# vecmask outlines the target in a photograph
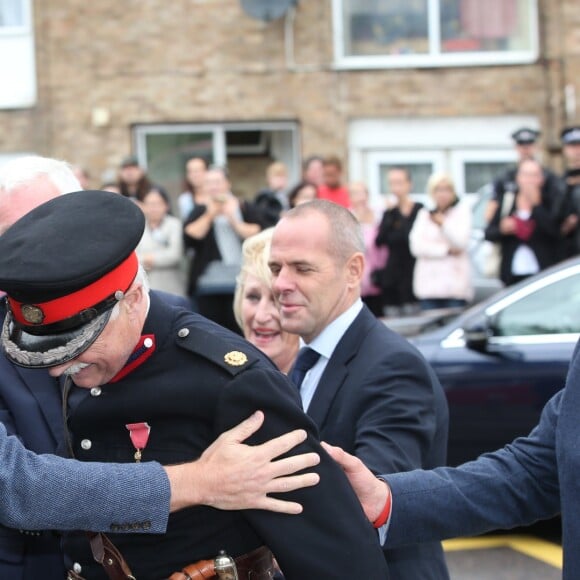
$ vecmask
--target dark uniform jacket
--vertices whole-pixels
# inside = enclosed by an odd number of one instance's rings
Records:
[[[541,192],[544,203],[551,206],[557,203],[563,194],[558,176],[547,168],[542,167],[544,179]],[[516,176],[518,167],[514,166],[509,168],[500,176],[493,181],[493,193],[492,198],[501,203],[503,196],[506,191],[517,192]]]
[[[542,203],[534,207],[530,218],[535,224],[532,235],[528,240],[524,241],[513,234],[503,234],[500,230],[500,224],[502,217],[502,200],[499,200],[499,204],[494,215],[485,231],[485,238],[490,241],[500,243],[501,251],[500,278],[506,285],[514,283],[514,276],[512,272],[512,263],[515,253],[520,245],[524,244],[530,247],[535,255],[541,270],[553,265],[558,260],[558,250],[560,239],[559,228],[555,204],[542,196]],[[516,196],[513,203],[508,215],[514,214],[516,210]]]
[[[196,459],[218,435],[259,409],[266,413],[265,425],[248,441],[259,443],[297,427],[308,430],[308,439],[295,452],[320,451],[315,427],[301,410],[298,393],[268,359],[243,339],[195,314],[172,308],[151,295],[151,306],[142,334],[155,336],[155,350],[149,358],[119,381],[88,391],[75,388],[70,398],[69,423],[75,457],[85,461],[132,462],[135,453],[126,424],[146,421],[151,428],[148,444],[142,454],[142,461],[157,460],[166,464]],[[344,578],[385,579],[388,575],[376,533],[366,518],[344,475],[328,456],[324,455],[317,470],[322,478],[320,484],[312,488],[286,494],[286,498],[304,504],[303,515],[292,516],[262,511],[226,512],[203,506],[186,509],[171,515],[166,536],[111,534],[109,536],[125,557],[138,580],[165,578],[188,563],[215,556],[221,548],[235,557],[264,544],[271,548],[288,580]],[[66,550],[71,559],[82,566],[82,575],[87,578],[105,578],[103,571],[92,561],[85,538],[81,535],[67,542]]]
[[[568,216],[573,215],[580,216],[580,184],[577,179],[580,175],[580,169],[572,169],[565,172],[561,182],[564,193],[558,212],[558,220],[561,224]],[[561,245],[559,257],[563,259],[577,255],[580,251],[580,227],[576,226],[568,235],[564,236]]]

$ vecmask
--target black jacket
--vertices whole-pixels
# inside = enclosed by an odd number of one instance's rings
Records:
[[[152,428],[141,460],[157,460],[165,464],[194,460],[222,432],[237,424],[258,408],[266,414],[264,426],[249,440],[250,444],[260,443],[295,428],[307,429],[308,439],[295,452],[316,451],[321,453],[320,484],[312,488],[286,494],[287,499],[301,502],[305,506],[303,515],[293,516],[263,511],[220,511],[203,505],[171,514],[166,535],[109,534],[139,580],[160,580],[196,560],[214,557],[222,548],[235,557],[264,544],[271,548],[288,580],[307,580],[353,578],[385,580],[387,572],[377,537],[340,469],[320,449],[315,425],[302,411],[297,391],[264,355],[240,337],[195,314],[163,304],[157,297],[151,295],[151,305],[143,333],[155,335],[156,349],[152,356],[118,382],[101,386],[101,395],[95,396],[85,391],[76,402],[71,399],[69,422],[75,456],[82,461],[133,462],[135,452],[125,424],[146,421]],[[69,538],[66,550],[72,561],[79,562],[86,579],[106,578],[101,567],[91,559],[85,535]],[[235,352],[244,353],[248,361],[238,365],[227,362]],[[92,441],[87,451],[80,443],[84,440]]]

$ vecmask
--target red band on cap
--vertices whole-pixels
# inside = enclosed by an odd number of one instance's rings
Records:
[[[32,304],[19,302],[9,296],[8,299],[14,318],[20,324],[26,326],[39,326],[51,324],[62,321],[98,304],[119,290],[124,292],[128,289],[135,278],[138,268],[138,260],[136,255],[133,251],[130,256],[115,268],[91,284],[77,291],[62,297],[42,303]],[[42,311],[43,316],[42,321],[38,324],[31,323],[24,315],[22,311],[22,306],[32,306]]]

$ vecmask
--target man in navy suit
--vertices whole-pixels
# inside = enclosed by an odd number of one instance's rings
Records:
[[[274,230],[269,261],[273,279],[273,290],[279,304],[282,329],[300,335],[303,348],[307,345],[320,356],[301,381],[300,392],[304,408],[318,426],[321,439],[342,447],[354,454],[374,473],[393,473],[421,467],[430,468],[445,464],[447,443],[448,413],[445,395],[434,373],[419,352],[400,336],[390,330],[365,307],[360,298],[360,285],[364,267],[364,245],[359,224],[349,211],[328,201],[318,200],[299,206],[286,213]],[[391,578],[405,580],[412,578],[439,580],[449,578],[441,546],[435,542],[384,551]],[[302,364],[300,353],[290,378]]]
[[[580,422],[577,415],[580,404],[580,348],[578,344],[573,355],[565,387],[550,399],[544,408],[538,424],[527,437],[520,437],[505,447],[455,468],[443,467],[427,471],[417,470],[406,473],[386,474],[379,479],[357,458],[336,447],[322,444],[344,470],[360,500],[367,517],[372,521],[383,511],[386,524],[380,533],[387,546],[399,546],[411,543],[438,540],[459,536],[480,534],[498,529],[510,529],[561,514],[564,552],[563,580],[574,580],[580,577],[580,525],[580,497],[578,479],[580,468]]]

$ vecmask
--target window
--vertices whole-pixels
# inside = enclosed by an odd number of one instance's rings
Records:
[[[0,0],[0,31],[5,32],[11,28],[23,27],[25,24],[24,8],[22,0]]]
[[[370,176],[369,184],[371,191],[377,192],[382,196],[390,194],[388,179],[388,172],[395,167],[402,167],[409,172],[412,182],[412,193],[414,198],[424,203],[430,203],[426,194],[428,180],[432,173],[442,171],[444,166],[444,158],[442,153],[438,151],[417,150],[412,152],[400,151],[387,151],[370,153],[367,158],[368,166],[368,172]]]
[[[576,273],[545,286],[513,303],[497,313],[493,324],[495,336],[515,336],[561,334],[580,333],[580,274]]]
[[[450,163],[458,190],[468,194],[480,193],[481,188],[492,182],[517,162],[517,156],[513,145],[508,148],[503,149],[497,146],[493,148],[459,148],[451,150]]]
[[[537,0],[333,0],[336,65],[340,67],[351,68],[479,65],[531,62],[537,58],[538,49]]]
[[[34,46],[30,0],[0,0],[0,77],[2,81],[2,89],[0,93],[0,109],[31,107],[36,103],[36,80]]]
[[[274,159],[283,162],[289,167],[291,182],[298,181],[300,173],[300,160],[297,124],[292,122],[247,122],[241,123],[202,124],[165,124],[139,125],[134,128],[135,149],[139,159],[153,181],[164,185],[173,199],[183,190],[184,170],[187,160],[197,156],[205,158],[210,164],[227,165],[234,190],[241,197],[252,198],[258,190],[264,186],[266,166]]]
[[[426,194],[426,184],[431,173],[444,171],[452,177],[459,196],[480,193],[481,188],[503,172],[505,168],[516,163],[517,156],[510,134],[519,126],[538,127],[538,120],[534,117],[525,115],[515,116],[416,118],[373,118],[352,120],[349,124],[348,136],[349,148],[349,176],[352,181],[362,181],[368,184],[373,205],[381,207],[385,204],[384,195],[389,193],[386,176],[391,166],[403,166],[410,171],[413,181],[413,193],[417,199],[427,204],[431,203]],[[471,201],[475,202],[478,195],[474,195]]]

